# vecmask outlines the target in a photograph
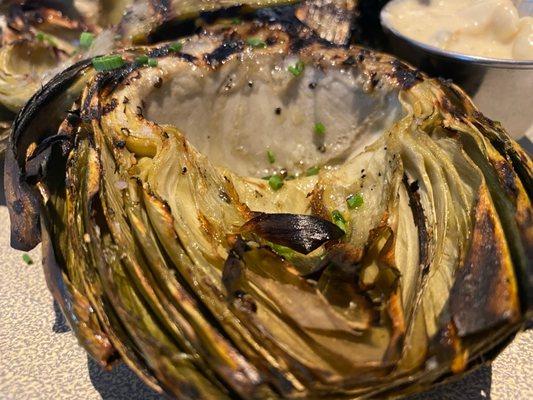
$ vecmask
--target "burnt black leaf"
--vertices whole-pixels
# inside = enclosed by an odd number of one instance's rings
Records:
[[[328,241],[340,239],[345,233],[338,226],[327,220],[311,215],[283,214],[273,214],[261,213],[249,221],[242,227],[243,232],[251,232],[266,240],[276,244],[285,246],[302,254],[307,254],[317,249]]]

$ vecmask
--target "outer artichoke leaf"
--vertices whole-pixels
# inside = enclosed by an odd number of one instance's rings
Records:
[[[39,241],[39,202],[36,191],[25,182],[25,172],[24,163],[28,155],[28,149],[33,148],[41,141],[58,132],[47,128],[51,126],[58,127],[65,118],[76,98],[78,98],[85,83],[91,77],[92,72],[83,73],[90,62],[84,61],[68,69],[62,74],[53,79],[39,92],[34,95],[14,121],[8,150],[6,156],[6,172],[4,179],[7,203],[11,204],[10,210],[12,246],[25,250],[35,247]],[[46,110],[42,115],[41,110]],[[31,132],[30,136],[26,132]]]

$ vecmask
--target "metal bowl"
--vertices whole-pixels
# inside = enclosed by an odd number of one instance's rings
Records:
[[[471,96],[478,107],[487,117],[501,122],[510,134],[517,139],[525,136],[533,141],[533,61],[520,61],[479,57],[446,51],[409,38],[386,24],[382,17],[382,25],[389,42],[388,51],[412,64],[431,75],[451,79],[460,86]]]

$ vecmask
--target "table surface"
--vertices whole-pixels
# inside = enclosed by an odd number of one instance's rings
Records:
[[[40,248],[29,253],[35,264],[27,266],[22,259],[22,253],[9,248],[9,222],[3,191],[0,183],[0,399],[65,400],[77,399],[92,400],[100,399],[111,400],[153,400],[162,398],[150,390],[130,371],[123,364],[110,372],[102,370],[78,345],[46,287],[40,264]],[[507,399],[520,400],[533,399],[533,329],[519,334],[514,341],[496,360],[491,367],[484,367],[458,381],[441,386],[430,392],[412,397],[408,400],[423,400],[438,399],[442,400]],[[3,176],[3,161],[0,156],[0,177]]]

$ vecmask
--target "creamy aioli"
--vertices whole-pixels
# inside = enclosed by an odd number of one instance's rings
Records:
[[[520,17],[516,5],[521,1],[501,0],[393,0],[384,9],[381,16],[385,25],[414,40],[445,50],[469,55],[500,59],[533,60],[533,16]]]

